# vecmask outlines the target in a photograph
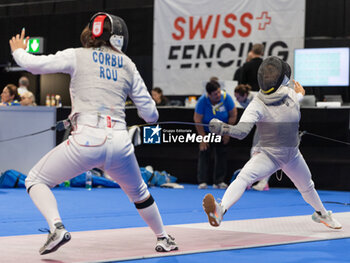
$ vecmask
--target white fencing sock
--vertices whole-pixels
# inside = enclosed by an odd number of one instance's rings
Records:
[[[143,219],[153,231],[157,237],[168,237],[168,236],[164,228],[164,226],[157,206],[152,197],[151,195],[150,198],[145,201],[146,202],[136,204],[135,202],[135,205],[140,215]]]
[[[37,184],[32,186],[29,190],[29,194],[32,200],[41,213],[42,213],[46,220],[50,228],[50,232],[52,233],[55,229],[54,223],[55,224],[62,221],[59,214],[56,200],[52,192],[48,186],[44,184]]]
[[[309,191],[301,192],[301,193],[305,201],[312,206],[315,210],[316,211],[320,212],[322,215],[326,215],[327,213],[327,212],[320,199],[319,196],[314,187],[311,187],[307,190]]]

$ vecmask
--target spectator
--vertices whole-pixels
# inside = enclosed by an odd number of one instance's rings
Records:
[[[35,98],[33,93],[29,91],[25,92],[25,93],[21,95],[21,99],[20,104],[23,106],[37,106],[35,102]]]
[[[234,94],[236,98],[240,105],[244,108],[246,108],[250,102],[251,102],[254,97],[254,96],[251,92],[250,94],[251,88],[252,87],[248,84],[239,84],[235,89]]]
[[[259,91],[259,86],[257,78],[257,75],[258,69],[262,62],[263,61],[262,57],[264,53],[264,45],[260,44],[254,44],[252,48],[251,53],[252,57],[250,61],[244,64],[241,71],[241,76],[239,84],[248,84],[252,87],[252,91]]]
[[[201,96],[196,104],[194,116],[194,122],[202,124],[208,124],[212,118],[217,118],[226,123],[233,124],[235,123],[237,116],[237,110],[231,96],[225,92],[221,91],[220,84],[214,79],[212,78],[206,85],[206,89],[207,93]],[[211,148],[214,152],[215,158],[215,162],[213,183],[213,187],[223,189],[227,188],[227,184],[224,182],[226,174],[227,160],[227,145],[229,141],[229,136],[222,136],[222,143],[211,143],[201,142],[199,146],[198,173],[197,176],[199,185],[198,188],[203,189],[207,188],[209,181],[207,171]],[[197,125],[196,127],[198,134],[205,136],[209,131],[208,127]]]
[[[238,81],[239,84],[241,81],[241,74],[243,65],[248,62],[251,61],[252,57],[253,59],[253,55],[252,51],[249,51],[247,55],[247,57],[245,63],[237,69],[234,75],[233,80]]]
[[[168,105],[169,101],[168,100],[163,94],[162,88],[156,87],[154,88],[153,88],[151,92],[153,100],[155,101],[157,106],[164,106]]]
[[[19,102],[20,98],[17,91],[17,87],[13,84],[9,84],[5,86],[1,94],[1,101],[0,106],[16,106],[21,104]]]
[[[18,93],[21,97],[26,91],[27,93],[29,86],[29,80],[26,76],[22,76],[19,80],[18,82],[19,86],[18,89]]]
[[[210,81],[214,81],[219,82],[219,81],[218,77],[214,76],[213,75],[210,79]]]

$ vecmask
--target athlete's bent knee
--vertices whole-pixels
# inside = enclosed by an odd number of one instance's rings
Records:
[[[26,179],[25,180],[25,185],[28,195],[29,193],[29,192],[32,186],[34,186],[35,183],[33,181],[32,173],[30,171]]]
[[[153,205],[154,201],[153,197],[151,196],[153,195],[149,195],[149,197],[145,200],[141,202],[137,203],[134,203],[136,208],[139,209],[143,209],[148,207],[152,205]]]
[[[25,180],[25,185],[27,193],[29,194],[30,190],[34,185],[39,184],[43,184],[47,185],[47,183],[45,183],[45,182],[41,180],[37,177],[35,175],[32,171],[30,171],[26,179]]]
[[[301,194],[305,194],[304,193],[306,194],[313,191],[314,189],[314,182],[311,180],[308,184],[300,185],[296,185],[297,188]]]
[[[246,186],[252,185],[255,181],[255,180],[251,178],[251,177],[244,174],[240,174],[242,173],[238,174],[235,180],[240,180],[238,181],[244,182],[248,185]]]

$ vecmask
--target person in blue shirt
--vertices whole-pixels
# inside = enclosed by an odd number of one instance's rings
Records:
[[[195,123],[208,124],[212,118],[216,118],[228,124],[235,124],[237,117],[237,110],[231,96],[224,91],[221,90],[220,85],[216,78],[212,78],[206,85],[206,93],[201,96],[198,101],[195,108],[194,119]],[[227,168],[227,147],[230,138],[227,136],[222,136],[222,143],[213,143],[201,142],[199,146],[199,153],[197,177],[200,189],[204,189],[207,188],[209,181],[207,170],[211,152],[212,149],[214,152],[214,165],[213,188],[227,189],[227,184],[224,182]],[[204,136],[209,133],[209,128],[204,126],[196,125],[196,127],[198,134]]]
[[[1,101],[0,106],[19,106],[20,104],[19,102],[20,98],[17,91],[17,87],[13,84],[9,84],[5,86],[1,94]]]
[[[236,99],[240,105],[244,108],[246,108],[253,99],[254,97],[254,95],[250,92],[252,88],[251,87],[249,84],[240,84],[235,88],[234,93]]]

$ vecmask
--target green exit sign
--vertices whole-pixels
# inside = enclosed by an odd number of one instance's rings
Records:
[[[41,37],[34,37],[29,39],[28,44],[26,51],[29,53],[42,54],[44,51],[44,39]]]

